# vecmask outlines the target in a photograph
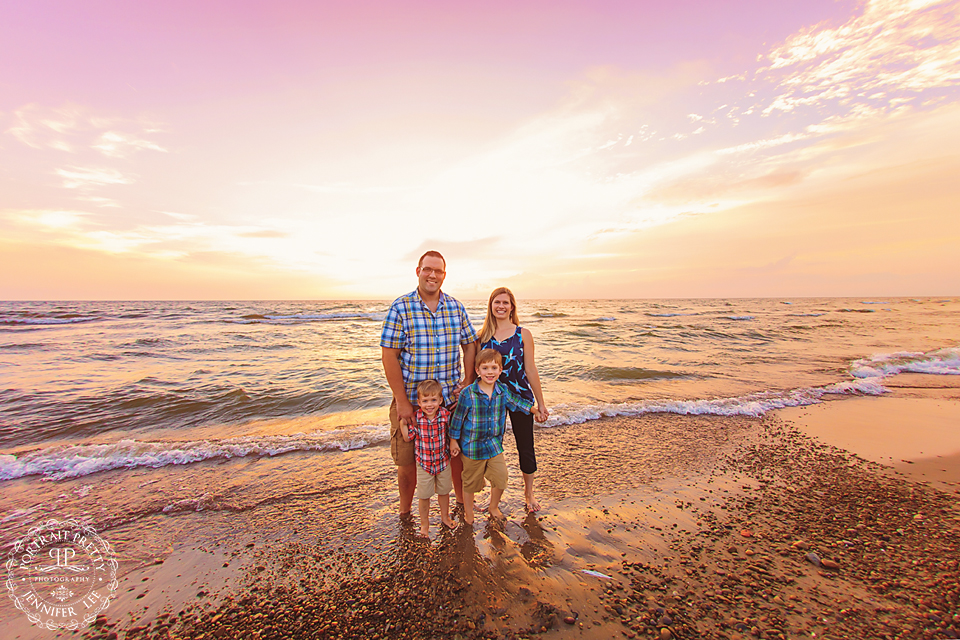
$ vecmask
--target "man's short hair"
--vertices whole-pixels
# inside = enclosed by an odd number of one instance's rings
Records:
[[[446,263],[444,257],[437,251],[431,250],[424,253],[420,258],[418,262],[418,268],[422,267],[422,263],[425,257],[434,257],[438,258],[442,260],[444,264],[444,270]]]
[[[503,366],[503,361],[502,356],[499,351],[488,348],[480,351],[475,360],[475,367],[478,367],[486,362],[495,361],[501,369]]]
[[[417,391],[418,397],[427,396],[437,396],[442,400],[443,398],[441,385],[438,381],[430,379],[432,380],[424,380],[417,385]]]

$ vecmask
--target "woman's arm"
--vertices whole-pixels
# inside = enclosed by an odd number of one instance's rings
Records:
[[[549,416],[549,412],[543,398],[539,374],[535,362],[534,345],[534,341],[529,330],[522,328],[521,331],[524,349],[524,367],[527,378],[533,391],[538,409],[536,418],[540,422],[546,421]]]

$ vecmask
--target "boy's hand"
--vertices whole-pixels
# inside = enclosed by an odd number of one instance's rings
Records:
[[[455,440],[451,439],[450,442],[451,457],[455,457],[459,455],[461,451],[458,442]]]
[[[545,422],[549,417],[550,413],[546,407],[542,407],[536,406],[534,409],[535,420],[538,422]]]
[[[404,441],[409,442],[413,439],[410,434],[409,430],[406,423],[401,422],[400,426],[401,428],[401,433]]]

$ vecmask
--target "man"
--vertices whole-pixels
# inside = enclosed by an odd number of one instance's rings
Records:
[[[477,335],[462,304],[440,290],[445,277],[445,260],[439,252],[428,251],[420,258],[416,271],[419,281],[417,289],[395,300],[386,315],[381,336],[382,362],[387,380],[393,394],[390,412],[391,454],[397,467],[401,517],[409,517],[417,481],[413,442],[404,441],[399,423],[412,424],[417,402],[417,383],[433,378],[441,384],[445,405],[454,404],[460,391],[475,378],[474,364]],[[450,460],[457,503],[463,502],[461,475],[462,462],[459,456]],[[464,378],[461,382],[460,349],[463,353]]]

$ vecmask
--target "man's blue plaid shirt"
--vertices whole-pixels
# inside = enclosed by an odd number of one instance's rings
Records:
[[[449,428],[449,437],[458,441],[462,453],[473,460],[486,460],[503,453],[502,442],[505,430],[507,409],[513,411],[522,410],[529,413],[535,402],[523,398],[499,381],[495,382],[492,395],[490,398],[478,387],[478,379],[461,391]]]
[[[462,304],[441,291],[436,314],[422,301],[418,289],[395,300],[387,312],[382,331],[380,345],[385,348],[401,349],[400,363],[408,399],[412,404],[417,405],[416,385],[425,380],[434,379],[442,385],[444,403],[451,402],[450,391],[457,385],[461,377],[460,346],[476,341],[478,336],[472,325]]]

